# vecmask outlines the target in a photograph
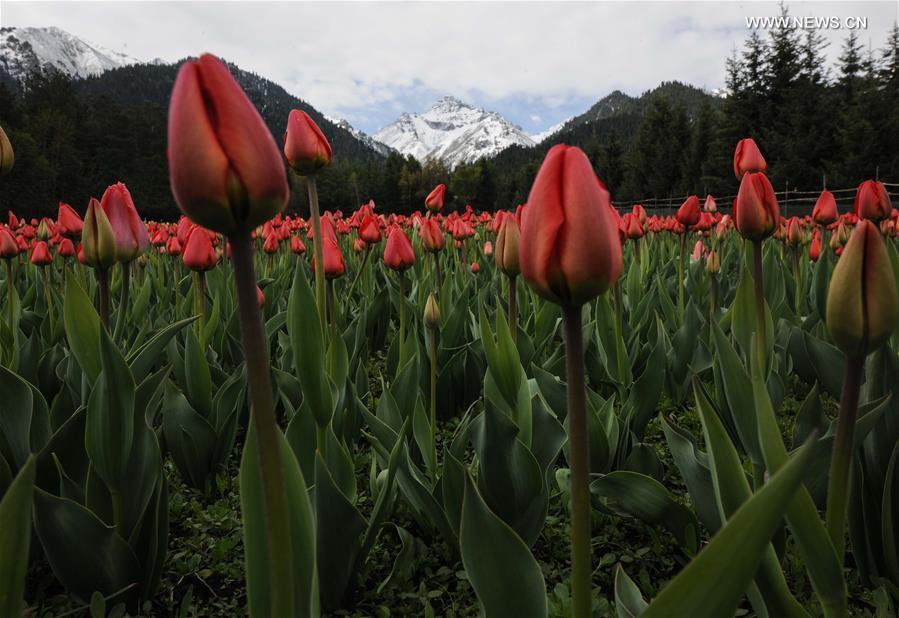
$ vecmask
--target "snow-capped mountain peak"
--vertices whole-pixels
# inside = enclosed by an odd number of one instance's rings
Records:
[[[108,70],[140,62],[135,58],[91,44],[57,27],[0,27],[0,67],[16,80],[23,80],[31,72],[35,70],[46,72],[58,71],[72,77],[83,78],[96,75]]]
[[[572,118],[569,117],[550,127],[538,133],[532,134],[530,136],[534,142],[538,144],[541,143],[548,138],[554,135],[564,128]]]
[[[462,162],[471,162],[483,157],[491,157],[511,145],[534,146],[534,140],[520,129],[497,113],[468,104],[452,96],[444,96],[437,100],[430,109],[422,113],[404,113],[394,122],[375,133],[374,139],[406,155],[411,155],[421,161],[438,158],[451,168]]]

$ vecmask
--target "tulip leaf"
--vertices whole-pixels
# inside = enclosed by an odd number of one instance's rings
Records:
[[[663,485],[651,477],[635,472],[620,470],[599,477],[591,482],[590,491],[604,499],[608,507],[620,514],[632,516],[650,524],[666,528],[674,535],[680,545],[689,553],[695,553],[698,547],[699,537],[699,524],[693,512],[677,501]]]
[[[313,293],[302,269],[296,268],[288,302],[287,317],[287,329],[290,337],[294,366],[303,389],[304,397],[319,426],[325,426],[332,417],[334,409],[334,402],[330,384],[325,368],[326,364],[324,338]]]
[[[624,570],[620,564],[615,567],[614,594],[617,618],[635,618],[641,615],[648,605],[644,599],[638,587]]]
[[[809,442],[755,494],[741,506],[703,549],[676,577],[665,586],[642,615],[646,618],[677,616],[732,616],[741,598],[745,593],[767,548],[801,482],[803,468],[808,462],[812,450]]]
[[[27,382],[15,373],[0,365],[0,399],[3,403],[3,411],[0,415],[0,456],[7,452],[13,467],[17,469],[24,465],[31,452],[31,433],[34,397],[32,390]]]
[[[29,456],[0,501],[0,556],[4,557],[0,565],[0,616],[19,616],[23,614],[25,580],[29,559],[29,548],[31,537],[31,518],[35,473],[35,459]]]
[[[197,318],[194,316],[163,327],[141,346],[130,352],[126,359],[136,381],[142,381],[158,362],[163,351],[174,336],[182,329],[193,322]]]
[[[95,590],[107,596],[141,580],[141,569],[137,558],[128,543],[117,534],[113,528],[103,523],[94,513],[77,503],[36,489],[34,499],[34,522],[36,531],[53,572],[69,593],[83,602],[87,602]]]
[[[193,409],[185,397],[170,381],[166,387],[163,417],[163,431],[166,444],[174,462],[185,481],[194,488],[203,490],[207,480],[213,471],[211,467],[213,451],[215,447],[216,434],[209,422]]]
[[[210,418],[212,411],[212,397],[213,389],[209,366],[203,349],[193,329],[187,329],[186,334],[184,363],[185,367],[185,379],[188,397],[194,409],[206,419]]]
[[[92,390],[88,404],[85,431],[85,445],[93,467],[111,490],[118,490],[125,481],[124,475],[134,439],[135,384],[130,370],[104,327],[100,333],[100,346],[102,370]]]
[[[707,455],[698,448],[695,438],[685,430],[663,416],[661,420],[662,427],[665,437],[673,458],[684,480],[700,521],[713,533],[721,527],[721,519],[719,514]]]
[[[478,597],[485,618],[545,618],[547,611],[545,582],[539,565],[524,542],[506,523],[491,511],[481,497],[470,474],[466,473],[459,538],[462,560],[469,579]]]
[[[95,382],[102,369],[101,357],[98,343],[100,334],[100,320],[90,300],[71,273],[67,272],[63,315],[67,339],[72,352],[91,384]]]
[[[248,431],[241,462],[239,477],[245,553],[246,575],[249,612],[252,616],[272,616],[271,583],[276,580],[271,576],[272,565],[269,554],[261,472],[255,431],[252,426]],[[316,568],[315,520],[303,476],[296,459],[286,440],[279,430],[278,434],[287,491],[291,540],[294,606],[300,618],[319,616],[318,578]]]

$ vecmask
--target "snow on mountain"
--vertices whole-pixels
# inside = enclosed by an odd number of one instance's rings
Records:
[[[492,157],[502,150],[512,145],[531,146],[536,145],[534,139],[497,113],[464,103],[451,96],[445,96],[437,101],[429,110],[423,113],[404,113],[394,122],[375,133],[374,139],[406,155],[411,155],[420,161],[432,158],[441,160],[452,169],[462,162],[471,162],[483,157]]]
[[[47,71],[59,71],[69,76],[81,78],[96,75],[108,70],[141,62],[136,59],[124,54],[93,45],[57,27],[5,27],[0,29],[0,67],[15,79],[21,81],[33,70]]]
[[[537,144],[541,143],[548,138],[554,135],[567,125],[572,118],[567,118],[541,132],[530,135],[531,139]]]
[[[379,141],[376,140],[364,132],[355,128],[345,119],[338,118],[325,115],[325,118],[338,127],[347,131],[357,139],[383,156],[387,156],[390,152],[392,148]]]

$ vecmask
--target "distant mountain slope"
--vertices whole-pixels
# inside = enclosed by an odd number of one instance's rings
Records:
[[[438,100],[430,109],[423,113],[404,113],[394,122],[378,131],[373,138],[406,155],[410,155],[422,162],[430,158],[439,159],[452,169],[460,163],[494,156],[511,145],[534,146],[534,140],[515,125],[496,113],[463,102],[451,96],[447,96]]]

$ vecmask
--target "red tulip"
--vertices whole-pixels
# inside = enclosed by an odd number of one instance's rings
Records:
[[[179,240],[177,236],[171,236],[166,245],[166,253],[169,255],[176,256],[180,255],[182,249],[182,245]]]
[[[208,232],[199,226],[194,226],[187,238],[181,252],[182,261],[187,268],[193,271],[203,272],[214,268],[217,262],[217,258]]]
[[[760,241],[769,236],[774,232],[780,217],[779,209],[773,188],[764,173],[751,173],[746,173],[743,177],[735,204],[734,221],[738,232],[745,238],[756,241]]]
[[[326,279],[334,279],[343,276],[346,272],[346,268],[342,253],[336,240],[324,235],[322,247],[323,251],[324,272]],[[313,273],[316,267],[314,257],[312,261]]]
[[[256,288],[257,294],[257,299],[258,305],[260,309],[264,308],[266,303],[266,299],[264,294],[261,288],[257,284]]]
[[[267,254],[271,255],[277,253],[279,248],[279,244],[277,236],[273,232],[264,239],[263,246],[263,251]]]
[[[394,225],[389,234],[387,240],[384,253],[384,260],[388,267],[394,270],[403,271],[407,269],[413,265],[415,261],[415,255],[407,235],[398,226]]]
[[[423,220],[419,229],[419,234],[422,240],[422,244],[425,251],[435,253],[443,249],[445,245],[445,237],[436,220],[428,218]]]
[[[363,240],[366,243],[371,245],[379,243],[382,238],[382,236],[377,218],[370,214],[366,214],[363,218],[358,230],[359,238]]]
[[[891,200],[882,182],[871,180],[866,180],[858,187],[855,199],[853,212],[861,219],[868,219],[876,223],[889,216],[892,209]]]
[[[519,254],[522,275],[538,294],[558,304],[577,307],[607,290],[617,280],[622,268],[621,245],[618,238],[617,222],[611,208],[608,193],[597,180],[590,162],[580,149],[561,144],[550,149],[534,181],[522,218]]]
[[[11,232],[6,228],[0,228],[0,258],[9,259],[16,258],[19,254],[19,248],[15,238]]]
[[[360,238],[355,238],[352,247],[354,252],[359,253],[363,252],[368,246],[366,242]]]
[[[470,267],[470,272],[473,274],[478,274],[480,270],[480,269],[479,265],[477,261],[473,261]]]
[[[812,262],[817,262],[820,256],[822,245],[821,237],[818,229],[815,229],[812,238],[809,248],[809,257]]]
[[[306,252],[306,248],[302,240],[299,236],[293,236],[291,239],[291,251],[295,254],[299,255]]]
[[[491,241],[487,240],[483,246],[483,254],[487,257],[493,256],[494,249],[493,245]]]
[[[717,205],[712,195],[707,195],[703,208],[704,212],[711,213],[717,212]]]
[[[787,241],[789,245],[794,247],[798,246],[803,242],[804,238],[800,220],[796,216],[791,217],[787,225]]]
[[[47,243],[44,241],[39,241],[33,247],[30,258],[31,263],[40,266],[45,266],[52,263],[52,258]]]
[[[168,131],[168,156],[172,189],[176,201],[183,212],[203,227],[225,234],[250,231],[282,211],[288,199],[288,188],[285,171],[280,154],[270,132],[257,111],[220,60],[208,54],[183,64],[176,79],[169,108]]]
[[[819,225],[825,226],[830,225],[836,222],[839,216],[836,201],[834,195],[829,191],[825,189],[820,194],[816,202],[812,215],[813,220]]]
[[[441,183],[434,188],[425,199],[425,205],[427,209],[436,212],[442,210],[444,206],[446,186]]]
[[[767,170],[767,164],[754,140],[750,138],[746,138],[739,141],[735,150],[733,162],[735,176],[741,181],[745,173],[752,172],[762,172]]]
[[[57,254],[64,258],[69,258],[73,256],[76,252],[74,245],[71,239],[67,238],[63,238],[57,247]]]
[[[76,238],[80,237],[83,227],[83,221],[81,218],[70,205],[63,202],[59,202],[57,221],[57,230],[60,235],[70,238]]]
[[[294,109],[289,112],[287,129],[284,135],[284,154],[290,166],[298,173],[302,175],[311,175],[330,165],[332,160],[332,152],[330,144],[316,123],[302,110]]]
[[[130,194],[126,186],[121,182],[108,187],[101,200],[101,206],[108,218],[114,234],[116,247],[116,260],[122,262],[130,262],[146,251],[150,244],[146,227],[138,215]]]
[[[683,228],[689,228],[699,223],[701,216],[701,205],[698,197],[691,194],[679,208],[676,214],[676,221],[685,227]]]

